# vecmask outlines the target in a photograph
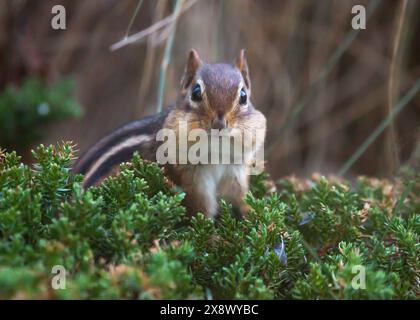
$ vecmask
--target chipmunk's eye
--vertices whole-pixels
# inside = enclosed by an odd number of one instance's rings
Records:
[[[244,88],[243,87],[240,91],[240,95],[239,102],[241,105],[245,105],[247,102],[247,94]]]
[[[202,94],[201,87],[198,83],[194,85],[191,92],[191,99],[196,102],[201,102],[202,100]]]

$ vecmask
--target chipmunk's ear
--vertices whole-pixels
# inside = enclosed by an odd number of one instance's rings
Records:
[[[189,52],[187,64],[185,68],[184,74],[181,80],[181,92],[185,92],[190,85],[198,69],[203,63],[198,54],[196,50],[192,49]]]
[[[245,84],[248,90],[252,89],[251,88],[249,73],[249,71],[247,61],[245,57],[245,51],[243,48],[240,52],[239,56],[236,58],[234,63],[236,67],[237,68],[238,68],[242,75],[245,82]]]

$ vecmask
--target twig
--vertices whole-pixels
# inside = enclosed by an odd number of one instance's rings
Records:
[[[118,42],[114,43],[110,48],[111,52],[117,50],[127,45],[144,40],[147,36],[172,23],[178,18],[174,13],[167,17],[159,21],[147,28],[141,31],[130,36],[124,38]],[[182,9],[178,15],[180,15],[186,11],[194,4],[199,0],[191,0],[186,2]]]
[[[169,25],[160,32],[160,34],[157,34],[156,37],[153,38],[151,42],[151,45],[154,46],[154,47],[159,45],[168,38],[171,32],[172,26]]]

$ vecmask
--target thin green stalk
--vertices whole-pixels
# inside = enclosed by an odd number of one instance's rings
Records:
[[[139,11],[141,6],[142,6],[143,0],[139,0],[132,17],[131,18],[128,26],[127,29],[125,37],[126,38],[128,37],[131,30],[131,28],[137,15]]]
[[[403,192],[398,200],[396,205],[393,211],[393,215],[398,215],[402,206],[412,190],[415,185],[415,181],[408,181],[406,186],[405,187]]]
[[[166,42],[165,47],[164,56],[160,67],[159,80],[157,110],[158,113],[162,111],[163,107],[164,93],[165,89],[166,73],[170,60],[176,28],[177,23],[181,7],[182,7],[183,0],[177,0],[174,7],[174,14],[175,18],[172,24],[170,34]]]
[[[405,108],[412,99],[413,99],[420,89],[420,79],[418,79],[413,87],[409,91],[395,106],[392,111],[380,124],[371,134],[360,146],[356,151],[339,170],[338,175],[344,175],[351,167],[361,156],[367,149],[378,137],[386,128],[392,121],[395,116]]]
[[[405,24],[407,10],[408,0],[403,0],[400,4],[399,12],[396,18],[396,23],[395,21],[396,28],[393,41],[391,61],[389,70],[388,89],[388,98],[387,111],[388,113],[392,111],[392,107],[398,99],[399,93],[399,84],[401,76],[400,73],[402,65],[402,59],[404,55],[404,51],[405,47],[403,43],[405,37],[402,36],[406,27]],[[397,135],[396,129],[393,120],[389,126],[385,147],[386,151],[386,156],[389,162],[389,173],[394,174],[399,166],[400,161],[399,157]]]
[[[291,128],[295,124],[296,120],[301,113],[310,101],[312,101],[315,93],[316,93],[323,82],[350,46],[354,40],[361,30],[362,29],[352,29],[347,35],[343,41],[330,58],[322,70],[318,75],[307,91],[303,96],[292,109],[293,110],[290,116],[286,117],[284,123],[280,129],[279,136],[281,136]],[[370,1],[366,11],[367,21],[377,7],[380,1],[381,0],[374,0]],[[270,154],[281,140],[277,139],[267,150],[267,154]]]

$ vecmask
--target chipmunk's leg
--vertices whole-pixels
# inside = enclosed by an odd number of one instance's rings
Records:
[[[201,211],[207,218],[214,218],[217,214],[218,210],[217,195],[216,184],[213,177],[205,170],[201,170],[197,169],[182,175],[182,186],[186,193],[184,203],[187,208],[189,214],[194,215]]]
[[[197,214],[199,212],[203,213],[207,218],[213,218],[217,215],[218,207],[216,198],[210,195],[203,191],[196,189],[186,193],[185,204],[187,208],[189,213],[193,215]]]
[[[219,192],[220,196],[229,199],[232,204],[237,207],[242,217],[246,217],[250,209],[250,207],[245,203],[244,198],[249,189],[249,179],[248,172],[246,168],[247,167],[235,165],[228,171],[221,181],[219,187]]]

